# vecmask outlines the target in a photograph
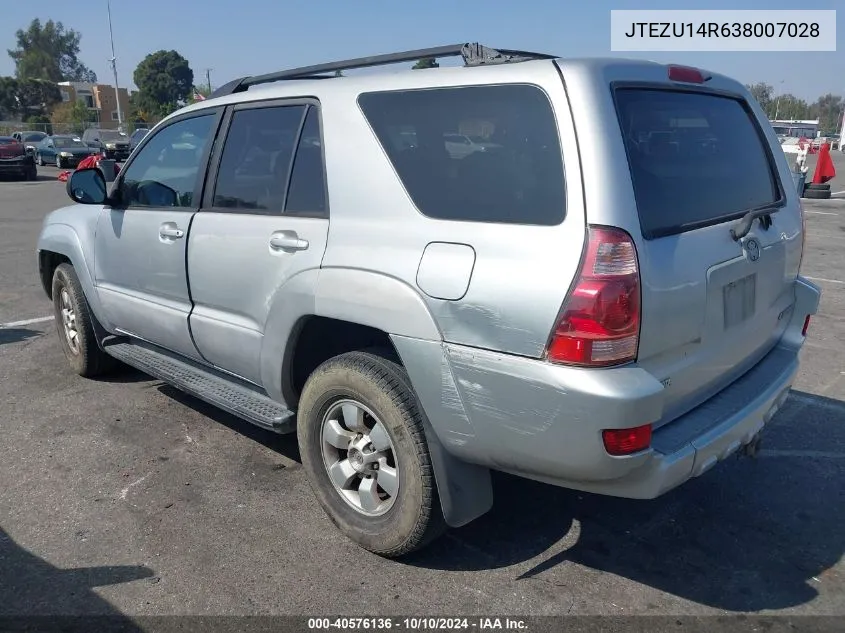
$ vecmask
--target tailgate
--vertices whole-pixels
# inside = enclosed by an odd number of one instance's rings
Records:
[[[642,238],[637,244],[642,282],[642,314],[638,362],[666,386],[664,416],[655,426],[659,427],[702,403],[751,368],[775,345],[788,323],[802,251],[800,210],[797,198],[786,195],[772,150],[753,111],[740,97],[670,85],[664,88],[616,86],[614,97],[629,166]],[[729,233],[746,211],[774,205],[770,227],[756,221],[746,237],[736,242]]]

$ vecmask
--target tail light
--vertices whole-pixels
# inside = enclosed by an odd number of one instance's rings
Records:
[[[590,226],[589,231],[589,243],[576,283],[560,314],[547,349],[547,359],[555,363],[595,367],[617,365],[635,360],[638,348],[640,324],[640,276],[635,246],[629,234],[618,228]]]
[[[703,84],[706,80],[702,72],[696,68],[674,65],[670,65],[668,68],[668,78],[672,81]]]
[[[652,426],[649,424],[637,427],[625,429],[617,429],[603,430],[602,435],[605,449],[610,455],[619,456],[628,455],[639,452],[646,449],[650,446],[652,434]]]

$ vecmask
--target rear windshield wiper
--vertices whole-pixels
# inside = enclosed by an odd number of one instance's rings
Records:
[[[768,205],[766,206],[751,210],[746,213],[735,227],[730,229],[730,234],[734,241],[738,241],[747,235],[751,229],[755,219],[760,219],[763,229],[766,230],[771,226],[772,222],[770,215],[782,208],[778,205]]]

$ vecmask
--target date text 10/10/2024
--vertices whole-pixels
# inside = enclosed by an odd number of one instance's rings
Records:
[[[341,617],[337,618],[309,618],[307,625],[309,630],[371,630],[375,631],[388,630],[405,630],[409,631],[430,630],[525,630],[529,627],[524,620],[517,618],[484,617],[470,618],[418,617],[404,617],[400,618],[386,617],[358,618],[352,617]]]

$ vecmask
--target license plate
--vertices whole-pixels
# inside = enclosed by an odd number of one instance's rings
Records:
[[[756,274],[752,274],[727,284],[723,288],[724,324],[725,329],[731,328],[749,319],[754,315],[756,308]]]

